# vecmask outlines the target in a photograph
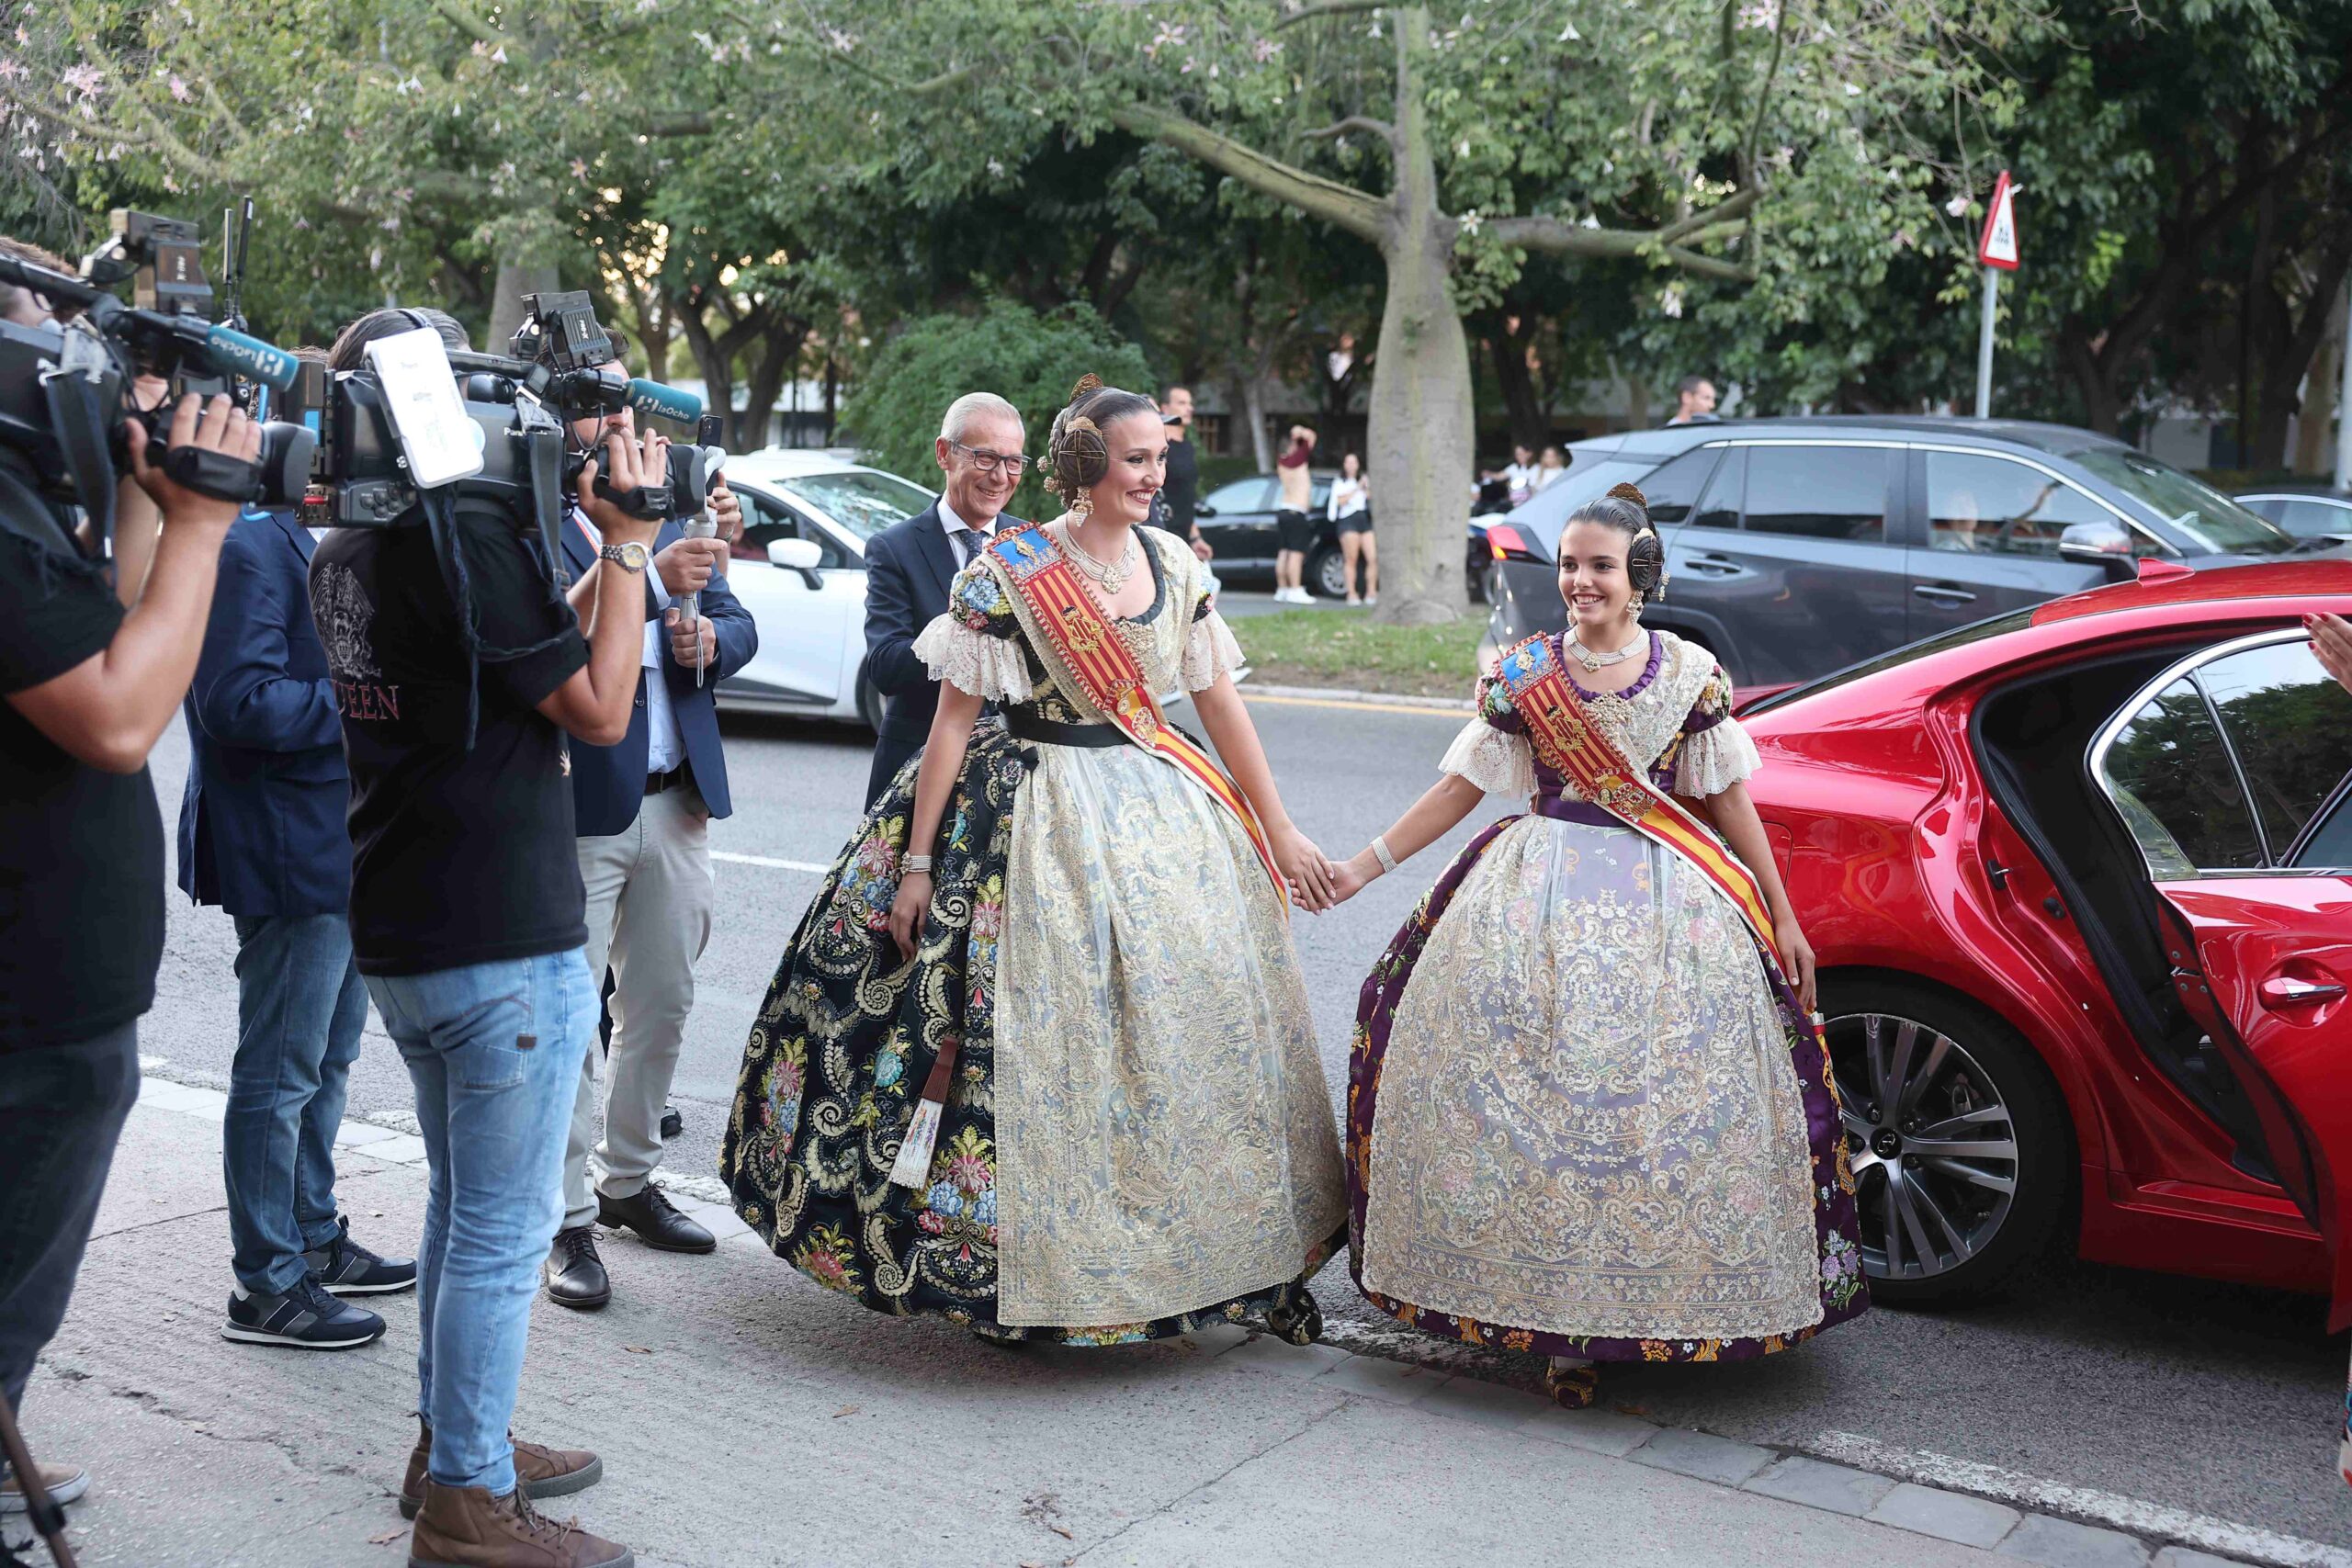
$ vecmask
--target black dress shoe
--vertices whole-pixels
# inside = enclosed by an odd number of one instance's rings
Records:
[[[549,1255],[542,1266],[543,1287],[551,1301],[576,1310],[594,1310],[608,1303],[611,1293],[609,1276],[597,1252],[594,1226],[586,1225],[559,1230]]]
[[[659,1250],[701,1254],[714,1252],[717,1243],[714,1234],[676,1209],[659,1188],[649,1182],[639,1193],[622,1199],[598,1194],[599,1222],[611,1229],[628,1228],[636,1232],[646,1245]]]

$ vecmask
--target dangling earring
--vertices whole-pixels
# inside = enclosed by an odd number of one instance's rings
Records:
[[[1080,489],[1071,502],[1069,508],[1073,519],[1081,523],[1091,516],[1092,506],[1091,490]]]
[[[1637,625],[1640,620],[1645,598],[1645,592],[1636,590],[1628,604],[1627,618]]]

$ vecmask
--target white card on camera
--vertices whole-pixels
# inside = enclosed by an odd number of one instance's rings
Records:
[[[410,481],[419,489],[431,489],[479,473],[484,466],[481,434],[464,408],[440,333],[430,328],[420,328],[368,342],[365,348],[368,359],[382,383],[387,409],[408,466]]]

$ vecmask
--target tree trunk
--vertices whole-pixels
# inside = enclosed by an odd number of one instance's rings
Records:
[[[808,333],[805,324],[794,322],[779,326],[765,338],[747,385],[748,403],[741,424],[752,443],[745,450],[761,449],[772,444],[775,403],[778,400],[789,370],[793,367]]]
[[[1274,455],[1270,439],[1268,420],[1264,402],[1262,379],[1252,371],[1247,370],[1237,378],[1239,388],[1242,414],[1250,434],[1251,452],[1259,472],[1270,472],[1274,467]]]
[[[1368,457],[1371,496],[1383,534],[1384,598],[1374,615],[1387,622],[1418,626],[1457,620],[1467,601],[1463,575],[1475,451],[1474,407],[1468,341],[1449,288],[1457,225],[1442,209],[1417,64],[1430,35],[1426,9],[1409,6],[1396,16],[1396,62],[1394,220],[1383,244],[1387,287],[1369,401]]]
[[[482,346],[485,352],[506,354],[514,334],[524,320],[524,295],[552,292],[560,288],[557,268],[551,264],[529,262],[514,257],[501,257],[491,308],[488,340]]]
[[[673,316],[704,378],[705,410],[719,413],[725,420],[725,446],[729,452],[752,450],[759,443],[745,445],[745,432],[733,409],[733,375],[730,356],[712,335],[699,310],[688,305],[673,310]]]
[[[2352,292],[2338,288],[2328,310],[2321,342],[2308,369],[2292,468],[2298,475],[2324,477],[2332,472],[2334,448],[2332,423],[2335,415],[2338,387],[2341,376],[2347,302],[2352,302]]]
[[[1494,318],[1487,341],[1498,389],[1503,399],[1511,443],[1539,450],[1548,441],[1550,420],[1528,364],[1529,335],[1512,332],[1507,316]]]

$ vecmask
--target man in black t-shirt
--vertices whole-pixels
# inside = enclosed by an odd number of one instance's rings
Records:
[[[356,967],[412,1077],[433,1182],[420,1257],[419,1436],[401,1490],[404,1508],[416,1510],[412,1555],[440,1563],[625,1562],[625,1549],[581,1533],[548,1557],[526,1498],[576,1491],[602,1470],[594,1457],[508,1439],[537,1274],[560,1218],[560,1168],[573,1101],[598,1017],[598,987],[590,975],[566,737],[609,747],[626,735],[638,691],[650,544],[660,526],[593,492],[600,466],[623,492],[666,473],[666,441],[635,434],[624,414],[578,487],[605,547],[567,600],[537,539],[503,509],[458,499],[451,564],[423,525],[333,530],[311,561],[311,611],[335,683],[351,784],[352,931]],[[355,322],[330,355],[336,369],[357,368],[373,339],[431,325],[461,349],[464,333],[441,312],[390,309]]]
[[[32,470],[15,452],[0,447],[0,1184],[11,1218],[0,1230],[0,1393],[16,1407],[39,1352],[62,1322],[122,1124],[139,1091],[136,1021],[152,1005],[164,933],[163,830],[145,758],[187,689],[204,636],[221,543],[241,508],[179,486],[149,463],[145,431],[135,423],[129,437],[135,477],[162,510],[164,527],[143,590],[126,611],[102,562],[86,557],[74,541],[74,518],[39,498]],[[187,398],[174,415],[169,446],[197,446],[250,464],[257,452],[259,429],[225,399]],[[86,1472],[44,1463],[40,1481],[54,1501],[71,1501],[88,1487]],[[21,1511],[27,1499],[17,1477],[0,1480],[0,1512]]]
[[[1196,518],[1199,480],[1198,455],[1191,437],[1193,416],[1193,399],[1188,388],[1171,385],[1160,404],[1168,447],[1165,481],[1157,500],[1159,513],[1152,521],[1187,541],[1203,562],[1212,559],[1214,552],[1199,532]]]

